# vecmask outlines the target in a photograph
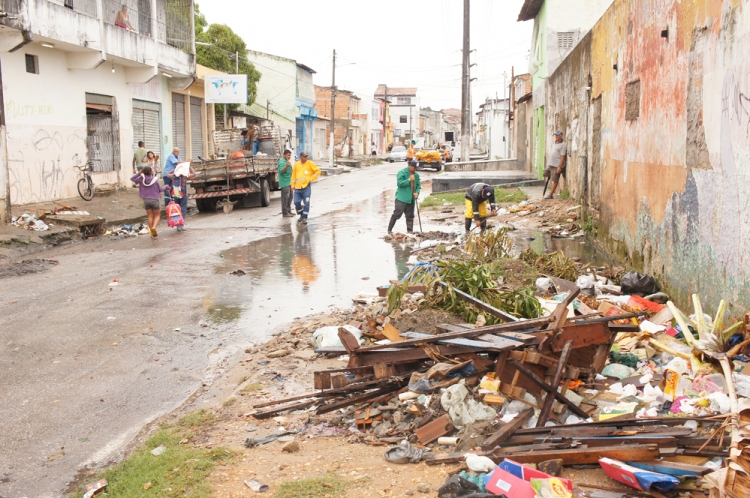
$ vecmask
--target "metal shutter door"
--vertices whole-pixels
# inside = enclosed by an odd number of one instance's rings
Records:
[[[153,151],[155,155],[162,155],[161,144],[161,125],[160,112],[151,110],[143,110],[144,122],[144,142],[145,140],[147,150]]]
[[[190,97],[190,119],[192,159],[197,159],[198,155],[203,155],[203,134],[202,125],[203,121],[202,110],[202,99],[194,97]]]
[[[173,147],[179,148],[181,152],[186,152],[186,137],[185,114],[185,109],[184,96],[180,94],[173,94],[172,110],[173,136]]]
[[[134,107],[133,110],[132,120],[133,126],[133,145],[132,147],[134,150],[138,148],[138,141],[145,140],[144,135],[144,112],[142,109],[138,109]]]

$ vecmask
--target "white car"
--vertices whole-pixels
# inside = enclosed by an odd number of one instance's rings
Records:
[[[405,146],[394,146],[391,151],[389,157],[389,162],[392,163],[396,161],[406,161],[407,157],[407,150]]]

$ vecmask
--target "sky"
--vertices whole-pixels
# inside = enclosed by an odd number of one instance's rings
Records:
[[[391,87],[417,87],[421,106],[434,109],[461,108],[461,61],[463,0],[270,0],[249,2],[245,0],[197,1],[208,23],[226,24],[242,37],[250,49],[293,59],[314,69],[315,85],[331,86],[333,48],[337,53],[336,85],[340,89],[353,91],[362,98],[372,98],[378,84],[384,83]],[[516,22],[523,0],[471,0],[471,60],[477,65],[472,68],[472,111],[488,97],[503,97],[505,72],[509,83],[512,66],[516,75],[528,72],[528,58],[533,22]]]

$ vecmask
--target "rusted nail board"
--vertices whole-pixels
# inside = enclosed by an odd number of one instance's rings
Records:
[[[445,414],[440,417],[415,430],[415,433],[422,444],[428,444],[434,441],[453,430],[454,427],[451,419],[449,415]]]

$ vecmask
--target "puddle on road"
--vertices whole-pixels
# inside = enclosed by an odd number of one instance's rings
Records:
[[[274,329],[296,318],[323,311],[330,307],[350,306],[352,298],[361,292],[375,293],[376,287],[407,274],[411,248],[385,242],[383,238],[393,207],[393,195],[391,191],[341,210],[311,219],[309,225],[299,225],[292,217],[285,233],[216,254],[217,264],[211,291],[204,299],[205,319],[214,323],[233,323],[241,342],[257,342],[267,339]],[[512,231],[516,251],[520,252],[529,247],[540,253],[547,253],[562,249],[567,256],[602,265],[610,264],[610,260],[584,239],[553,239],[550,235],[538,232]],[[424,230],[446,230],[446,225],[423,225]],[[396,231],[405,231],[405,223],[403,217],[396,226]],[[237,270],[244,272],[242,276],[232,275]]]
[[[240,334],[249,341],[264,340],[275,327],[290,322],[293,318],[323,311],[330,306],[336,307],[350,305],[352,297],[361,292],[375,293],[376,287],[406,274],[410,250],[385,242],[383,238],[393,206],[393,192],[388,192],[341,210],[315,218],[314,206],[309,225],[299,225],[292,217],[286,233],[224,251],[216,255],[218,262],[211,291],[204,299],[203,306],[206,311],[206,320],[220,323],[235,322]],[[405,230],[403,217],[396,229]],[[230,274],[241,269],[245,274],[241,276]]]

